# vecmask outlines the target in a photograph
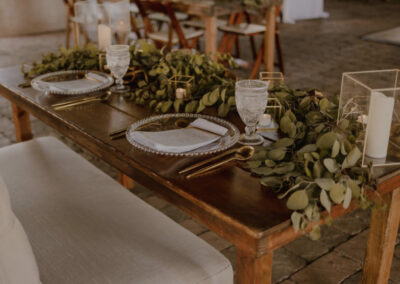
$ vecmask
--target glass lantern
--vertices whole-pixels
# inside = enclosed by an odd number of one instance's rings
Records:
[[[356,121],[359,126],[359,134],[356,141],[363,150],[362,166],[367,166],[370,162],[375,167],[400,165],[400,104],[399,100],[400,90],[400,69],[389,70],[354,72],[344,73],[342,79],[341,91],[339,105],[338,120],[338,124],[342,123],[345,119]]]
[[[175,75],[169,79],[168,80],[168,87],[170,91],[174,95],[175,99],[190,100],[192,99],[192,88],[194,84],[194,76],[182,75]]]
[[[269,82],[269,89],[271,89],[282,86],[284,83],[284,77],[282,72],[260,72],[259,74],[259,78],[260,80]]]

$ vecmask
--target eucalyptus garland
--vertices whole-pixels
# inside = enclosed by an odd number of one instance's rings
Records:
[[[295,231],[306,229],[309,224],[314,224],[310,237],[317,240],[320,236],[320,229],[321,209],[325,209],[329,214],[333,205],[341,204],[345,209],[349,207],[350,203],[353,198],[357,199],[361,208],[366,209],[372,205],[366,195],[367,190],[376,190],[376,183],[372,177],[370,168],[361,168],[361,160],[362,154],[356,142],[356,138],[360,134],[361,126],[356,120],[344,119],[337,123],[338,104],[336,100],[331,101],[315,90],[291,90],[285,87],[271,90],[271,95],[279,100],[283,107],[282,113],[275,118],[279,123],[280,139],[267,147],[258,147],[252,160],[247,162],[247,168],[255,175],[259,176],[261,184],[273,189],[277,192],[280,199],[287,198],[286,206],[292,211],[291,218]],[[330,215],[326,219],[327,224],[332,223]]]
[[[336,120],[338,111],[337,99],[330,100],[315,90],[293,90],[286,87],[279,87],[269,91],[271,97],[277,98],[282,106],[282,111],[276,113],[274,118],[279,124],[279,140],[266,147],[257,147],[254,157],[245,166],[255,175],[259,177],[261,184],[277,192],[279,198],[287,198],[287,207],[292,210],[291,219],[295,230],[305,230],[309,224],[314,224],[310,237],[317,240],[320,235],[321,210],[326,210],[329,214],[333,205],[341,204],[344,208],[348,207],[353,198],[358,200],[361,208],[365,209],[373,205],[367,198],[367,190],[376,190],[376,184],[371,175],[371,169],[361,167],[361,152],[356,142],[361,130],[361,124],[351,119]],[[140,41],[130,48],[131,56],[130,69],[125,79],[127,84],[131,85],[133,91],[125,95],[127,99],[141,105],[146,105],[156,112],[202,112],[209,107],[218,107],[218,116],[225,116],[235,107],[234,92],[234,84],[236,79],[225,65],[232,68],[234,64],[231,57],[220,55],[217,62],[205,54],[186,50],[179,50],[167,53],[144,41]],[[71,49],[60,48],[60,52],[47,54],[27,72],[23,71],[26,76],[30,78],[46,73],[63,70],[99,70],[99,52],[95,46],[89,44],[86,48],[78,47]],[[194,80],[190,88],[191,98],[188,100],[176,99],[174,90],[169,83],[169,78],[175,75],[193,76]],[[325,220],[328,224],[332,222],[330,215]]]

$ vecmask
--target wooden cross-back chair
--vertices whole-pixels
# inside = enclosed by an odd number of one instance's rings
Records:
[[[255,41],[254,37],[258,35],[264,35],[268,27],[264,25],[251,23],[251,17],[249,13],[244,11],[231,15],[227,25],[218,28],[224,32],[218,51],[222,53],[232,53],[233,47],[236,46],[236,56],[240,58],[240,53],[239,36],[245,36],[249,38],[253,57],[255,61],[250,77],[251,78],[255,78],[258,72],[264,56],[265,49],[264,40],[258,52],[256,50]],[[281,72],[284,73],[284,66],[283,55],[280,36],[280,31],[276,22],[275,35],[275,39],[278,61],[278,65]],[[278,17],[280,13],[280,8],[277,6],[276,13],[276,17]]]
[[[74,16],[74,8],[75,0],[63,0],[63,1],[65,4],[67,9],[66,28],[66,47],[69,48],[70,46],[70,37],[73,26],[73,22],[72,20]],[[77,42],[77,39],[74,38],[74,42]],[[74,34],[73,36],[75,37],[75,33],[72,34]]]
[[[204,32],[199,30],[184,30],[175,16],[174,10],[169,2],[163,3],[151,0],[135,0],[135,2],[138,7],[144,22],[144,32],[145,38],[148,38],[154,41],[158,47],[166,45],[168,50],[171,50],[173,46],[178,45],[182,48],[194,48],[196,45],[200,37],[203,36]],[[158,12],[167,15],[170,19],[169,26],[167,31],[155,31],[150,18],[149,17],[149,12]]]

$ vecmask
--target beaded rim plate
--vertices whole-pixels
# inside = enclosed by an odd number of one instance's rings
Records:
[[[69,70],[67,71],[60,71],[48,73],[39,76],[35,78],[31,81],[31,85],[33,89],[43,92],[47,94],[66,95],[81,95],[90,93],[100,91],[109,87],[114,83],[112,76],[103,72],[87,70]],[[47,82],[55,81],[53,82],[62,81],[66,81],[62,79],[70,78],[74,79],[74,77],[77,78],[83,77],[88,73],[93,73],[104,78],[104,82],[100,82],[96,85],[92,87],[82,90],[77,91],[71,90],[66,91],[50,90],[39,82]]]
[[[127,140],[135,147],[143,151],[155,154],[171,156],[188,157],[206,155],[217,153],[226,150],[236,144],[239,138],[240,133],[237,127],[231,123],[218,117],[198,114],[185,114],[168,114],[153,116],[136,122],[129,127],[126,133]],[[186,119],[191,121],[198,118],[202,118],[218,124],[228,129],[227,134],[216,141],[208,145],[186,152],[176,153],[172,152],[158,151],[143,145],[136,141],[131,133],[138,129],[142,129],[158,122],[161,127],[158,131],[162,131],[166,121],[178,121],[178,119]]]

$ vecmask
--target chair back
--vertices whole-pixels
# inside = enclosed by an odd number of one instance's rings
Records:
[[[145,36],[147,39],[147,34],[154,32],[154,29],[150,19],[149,19],[148,15],[150,12],[156,12],[161,13],[168,16],[170,20],[169,28],[168,33],[169,31],[168,49],[170,50],[172,47],[173,32],[175,31],[177,33],[180,45],[184,48],[187,48],[188,46],[185,36],[181,27],[178,20],[176,19],[174,11],[170,3],[169,2],[163,3],[158,1],[150,0],[130,0],[135,2],[139,9],[139,11],[143,19],[145,28]]]

